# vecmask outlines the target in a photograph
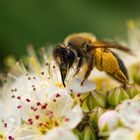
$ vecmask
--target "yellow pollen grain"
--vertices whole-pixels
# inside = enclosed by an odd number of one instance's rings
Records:
[[[136,132],[136,140],[140,140],[140,132]]]
[[[45,125],[41,126],[38,126],[36,127],[37,129],[40,133],[40,134],[44,135],[45,134],[52,129],[56,127],[61,126],[59,125],[63,122],[60,121],[62,121],[60,118],[60,120],[56,118],[48,118],[46,122],[42,123]]]
[[[0,140],[6,140],[6,138],[1,132],[0,135]]]
[[[60,82],[55,82],[55,85],[60,88],[64,88],[63,84]]]
[[[35,68],[36,74],[40,76],[40,69],[38,64],[34,56],[31,56],[30,59],[30,61],[33,67]]]

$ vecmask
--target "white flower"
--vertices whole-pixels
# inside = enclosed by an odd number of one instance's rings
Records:
[[[132,129],[136,129],[140,128],[140,103],[139,101],[131,100],[127,100],[125,101],[120,105],[119,110],[119,114],[120,118],[124,125]]]
[[[109,138],[109,140],[119,140],[117,139],[122,140],[139,140],[140,136],[140,102],[136,100],[127,100],[125,101],[121,104],[120,104],[118,109],[119,113],[119,114],[121,121],[125,127],[128,127],[126,128],[121,128],[117,129],[113,132],[111,134]]]
[[[61,93],[59,92],[48,98],[47,97],[45,103],[43,99],[42,102],[40,99],[38,100],[29,99],[25,98],[21,98],[17,110],[18,108],[21,114],[21,117],[25,124],[29,126],[31,130],[35,130],[34,131],[38,137],[46,134],[54,128],[58,127],[62,127],[66,129],[70,130],[74,128],[78,125],[81,120],[83,116],[82,111],[79,105],[73,106],[73,101],[70,95],[69,94]]]

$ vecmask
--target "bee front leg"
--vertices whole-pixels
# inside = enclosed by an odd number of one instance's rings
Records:
[[[86,59],[87,69],[82,82],[81,83],[82,86],[83,84],[88,78],[93,68],[94,61],[94,57],[91,55],[89,55],[89,57],[88,55]]]
[[[78,63],[78,65],[76,71],[73,76],[73,77],[77,75],[83,63],[83,59],[81,57]]]

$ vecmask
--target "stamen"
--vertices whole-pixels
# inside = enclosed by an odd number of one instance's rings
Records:
[[[21,96],[18,96],[17,99],[20,100],[21,100]]]
[[[69,118],[65,118],[64,121],[68,122],[69,120]]]
[[[26,99],[27,102],[30,102],[30,99]]]
[[[39,106],[42,104],[39,102],[36,103],[38,107]]]
[[[77,97],[80,97],[82,95],[79,93],[78,92]]]
[[[6,128],[7,127],[7,123],[4,123],[4,127]]]
[[[21,109],[23,107],[20,105],[16,107],[19,109]]]
[[[56,95],[56,98],[60,97],[60,94],[58,92]]]
[[[38,119],[41,117],[39,115],[35,115],[35,119],[39,120]]]
[[[13,140],[15,139],[11,136],[8,136],[8,138],[9,140]]]
[[[56,102],[56,99],[53,99],[53,102]]]
[[[47,109],[46,108],[48,104],[46,103],[40,107],[43,109]]]
[[[15,64],[20,67],[20,68],[24,74],[27,74],[27,71],[24,65],[22,60],[21,60]]]
[[[12,79],[17,80],[18,77],[17,77],[14,75],[10,73],[9,73],[6,75],[10,78],[14,78]]]
[[[12,95],[11,98],[15,98],[15,95]]]

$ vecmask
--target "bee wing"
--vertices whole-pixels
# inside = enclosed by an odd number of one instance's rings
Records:
[[[97,48],[111,48],[120,50],[132,55],[134,55],[132,51],[130,51],[132,50],[128,48],[119,44],[114,42],[100,41],[95,41],[94,44],[94,46],[92,47]]]

